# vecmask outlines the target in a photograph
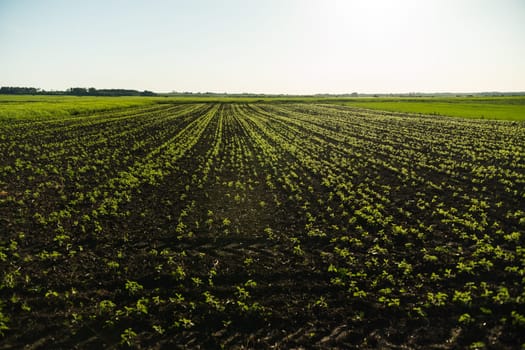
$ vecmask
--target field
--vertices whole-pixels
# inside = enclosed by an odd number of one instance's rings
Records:
[[[0,95],[0,118],[4,123],[8,120],[16,120],[27,119],[28,121],[45,118],[45,120],[66,118],[81,114],[87,114],[107,111],[120,108],[133,107],[149,105],[162,100],[158,98],[140,97],[96,97],[56,96],[34,95],[36,96],[20,95]]]
[[[2,96],[0,112],[0,349],[26,348],[268,348],[507,349],[521,348],[525,342],[525,122],[471,119],[383,111],[313,100],[282,103],[243,101],[183,101],[170,98],[90,99],[11,101]]]
[[[525,120],[525,98],[522,96],[509,96],[505,97],[439,97],[427,98],[423,97],[411,98],[360,98],[345,100],[344,103],[348,105],[381,110],[416,113],[449,116],[466,118],[483,119],[518,120]]]

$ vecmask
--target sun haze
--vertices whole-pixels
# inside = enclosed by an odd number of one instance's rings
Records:
[[[518,0],[443,0],[415,1],[287,0],[246,1],[236,0],[155,1],[137,0],[128,1],[104,0],[81,1],[53,0],[46,1],[26,0],[14,1],[0,0],[0,86],[31,86],[48,90],[81,87],[146,89],[161,92],[173,91],[278,93],[299,94],[367,92],[391,93],[412,92],[440,92],[525,91],[525,2]]]

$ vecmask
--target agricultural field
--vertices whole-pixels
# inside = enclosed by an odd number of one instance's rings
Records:
[[[29,121],[35,118],[56,119],[66,118],[82,114],[93,114],[120,108],[136,107],[153,104],[162,100],[162,99],[151,97],[94,97],[82,96],[84,97],[70,96],[22,95],[0,95],[0,118],[3,123],[10,119],[16,120],[25,119]]]
[[[45,113],[0,111],[0,349],[171,348],[458,349],[517,349],[525,345],[525,122],[519,121],[467,119],[374,110],[330,103],[196,102],[150,99],[128,105],[122,102],[53,113],[50,105]]]
[[[340,102],[347,105],[372,109],[402,112],[439,115],[465,118],[484,119],[515,120],[525,120],[525,96],[509,96],[481,97],[427,97],[399,98],[395,97],[391,98],[366,98],[340,99]]]

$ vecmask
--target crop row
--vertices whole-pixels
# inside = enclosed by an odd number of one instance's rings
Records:
[[[312,344],[322,347],[471,346],[515,347],[523,342],[524,313],[525,129],[520,123],[467,120],[380,112],[333,105],[260,103],[256,104],[163,104],[61,119],[8,119],[1,125],[0,151],[6,155],[0,164],[0,274],[0,328],[8,345],[45,344],[61,348],[72,346],[135,346],[268,347],[277,343],[284,348]]]

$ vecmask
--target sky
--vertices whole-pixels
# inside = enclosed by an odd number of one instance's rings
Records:
[[[311,94],[320,93],[352,93],[525,91],[525,0],[183,0],[0,0],[0,86],[29,86],[49,90],[62,90],[72,87],[123,88],[161,92],[180,91],[202,92]]]

